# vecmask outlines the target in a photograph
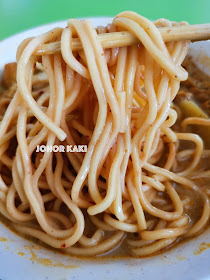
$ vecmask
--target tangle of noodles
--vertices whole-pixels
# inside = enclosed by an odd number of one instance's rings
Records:
[[[17,87],[12,87],[13,94],[1,96],[0,151],[0,213],[8,219],[15,230],[23,235],[35,238],[52,247],[63,250],[73,255],[88,256],[103,254],[119,246],[120,242],[126,242],[130,255],[143,256],[155,253],[183,238],[193,236],[201,232],[207,224],[210,212],[208,196],[210,192],[205,188],[200,188],[196,180],[199,176],[200,163],[204,154],[210,154],[204,147],[202,138],[198,135],[186,131],[186,127],[191,124],[210,126],[209,119],[194,118],[184,119],[179,131],[172,128],[181,114],[174,101],[180,86],[180,82],[187,79],[188,74],[181,65],[188,51],[189,41],[164,43],[157,27],[162,27],[188,24],[184,22],[177,23],[162,19],[153,22],[133,12],[123,12],[115,17],[111,25],[94,29],[88,21],[69,20],[66,29],[57,28],[34,38],[30,38],[22,42],[17,51]],[[129,31],[139,39],[140,45],[103,50],[96,33]],[[87,153],[67,152],[36,152],[37,145],[87,145]],[[37,48],[42,44],[61,41],[61,53],[34,55]],[[76,52],[71,49],[72,38],[80,38],[84,50]],[[201,206],[197,212],[196,218],[192,218],[191,214],[198,201]],[[206,178],[210,177],[209,170],[203,170],[200,174]]]

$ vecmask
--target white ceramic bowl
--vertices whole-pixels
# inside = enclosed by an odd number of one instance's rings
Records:
[[[186,242],[180,244],[171,249],[156,256],[142,259],[129,258],[113,259],[105,259],[98,257],[90,259],[81,259],[68,256],[43,248],[38,247],[37,245],[18,236],[12,232],[0,222],[0,279],[5,280],[48,280],[54,280],[83,279],[87,280],[98,279],[103,280],[107,279],[118,280],[150,279],[163,280],[187,280],[210,279],[210,268],[209,264],[210,256],[210,250],[206,250],[209,246],[210,239],[209,237],[210,229],[206,230],[203,234]],[[0,42],[0,71],[2,71],[5,63],[15,61],[16,50],[20,42],[27,37],[35,36],[56,27],[62,27],[66,26],[66,20],[42,26],[20,33]],[[192,44],[191,45],[190,53],[204,70],[210,73],[210,67],[209,63],[210,59],[210,42],[201,42]],[[94,26],[101,25],[105,25],[111,21],[111,18],[89,18]]]

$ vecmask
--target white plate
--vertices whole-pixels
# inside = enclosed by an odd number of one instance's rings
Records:
[[[120,259],[101,259],[98,257],[87,260],[67,256],[42,248],[38,249],[36,245],[18,236],[12,232],[2,224],[0,222],[0,279],[5,280],[48,280],[54,280],[83,279],[87,280],[98,279],[103,280],[107,279],[118,280],[150,279],[163,280],[172,280],[183,279],[185,280],[210,279],[210,268],[209,264],[210,256],[210,250],[206,250],[210,241],[209,236],[210,228],[198,237],[187,242],[181,244],[157,256],[141,259],[128,258]],[[0,42],[0,70],[2,70],[5,64],[15,60],[15,55],[17,47],[22,40],[28,37],[35,36],[58,26],[63,27],[66,25],[66,21],[61,21],[32,29],[13,36]],[[210,42],[193,43],[190,52],[195,58],[202,51],[204,56],[210,58],[210,50],[209,46]],[[105,25],[111,21],[111,18],[91,18],[90,20],[95,26],[100,25]],[[200,58],[199,62],[207,71],[206,59],[204,64]]]

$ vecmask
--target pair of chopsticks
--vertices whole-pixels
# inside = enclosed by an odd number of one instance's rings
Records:
[[[165,42],[177,41],[186,40],[197,41],[206,40],[210,39],[210,24],[200,24],[198,25],[189,25],[183,26],[165,27],[159,28],[162,37]],[[98,34],[98,37],[104,49],[118,47],[124,47],[133,45],[140,44],[139,40],[133,35],[130,32],[125,31],[121,32],[117,32]],[[51,54],[60,52],[61,46],[60,41],[52,43],[44,44],[39,46],[34,54],[38,55]],[[72,39],[72,51],[78,51],[82,50],[82,45],[79,38]]]

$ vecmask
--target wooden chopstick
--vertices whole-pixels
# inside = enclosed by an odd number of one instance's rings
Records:
[[[197,41],[206,40],[210,39],[210,24],[200,24],[198,25],[188,25],[184,26],[166,27],[158,28],[161,34],[164,41],[167,42],[185,40]],[[101,43],[104,49],[118,47],[122,47],[129,46],[137,44],[140,44],[139,40],[133,35],[130,32],[125,31],[121,32],[116,32],[99,34],[98,36]],[[51,54],[60,52],[61,47],[61,43],[59,41],[54,43],[44,44],[40,45],[37,49],[34,54],[36,55]],[[72,39],[72,51],[78,51],[82,50],[82,45],[79,38]]]

